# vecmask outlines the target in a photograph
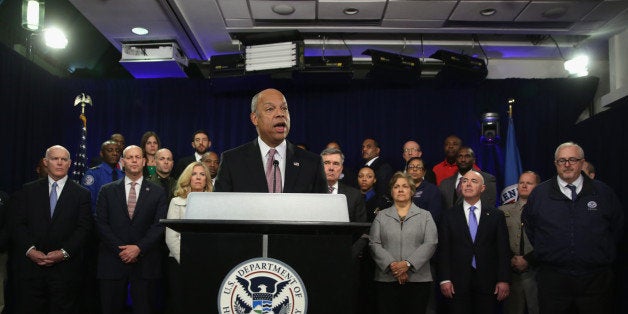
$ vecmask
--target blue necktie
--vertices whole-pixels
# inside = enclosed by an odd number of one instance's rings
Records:
[[[50,216],[52,217],[54,213],[54,210],[56,206],[58,200],[57,191],[57,182],[53,182],[51,189],[50,198]]]
[[[577,197],[576,186],[571,184],[567,184],[569,185],[565,186],[571,190],[571,198],[574,203]]]
[[[475,241],[478,225],[477,219],[473,211],[477,208],[475,206],[471,206],[470,208],[469,206],[469,229],[471,236],[472,240]],[[476,268],[476,263],[475,256],[473,256],[472,260],[472,264],[471,264],[473,268]]]

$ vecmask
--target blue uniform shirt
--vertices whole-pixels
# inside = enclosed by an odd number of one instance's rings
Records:
[[[111,168],[108,164],[102,163],[97,166],[87,170],[82,180],[81,184],[90,191],[91,197],[92,213],[94,214],[96,210],[97,197],[101,187],[105,184],[112,182],[112,172],[115,171],[118,173],[118,179],[124,178],[124,173],[120,170],[116,168]]]

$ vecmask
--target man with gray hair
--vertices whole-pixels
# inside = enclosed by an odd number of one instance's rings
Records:
[[[350,222],[366,222],[367,220],[364,200],[359,190],[356,189],[340,182],[339,181],[340,174],[342,173],[344,160],[344,154],[339,149],[331,148],[327,148],[321,152],[321,157],[322,159],[328,186],[328,190],[330,194],[344,194],[346,197],[348,208]]]
[[[304,150],[300,149],[286,139],[290,129],[290,115],[285,97],[281,92],[275,89],[266,89],[252,97],[250,119],[257,131],[258,136],[255,140],[223,153],[216,180],[215,192],[310,193],[327,193],[327,186],[320,156]]]
[[[581,172],[585,158],[583,148],[572,142],[567,142],[558,146],[555,152],[554,161],[558,175],[538,185],[531,193],[522,214],[526,233],[534,249],[539,268],[537,275],[540,313],[611,313],[613,308],[612,296],[613,276],[612,265],[616,258],[616,246],[622,236],[623,221],[624,215],[618,198],[610,187],[600,181],[591,179]]]
[[[44,164],[48,171],[48,176],[26,184],[14,199],[15,227],[13,234],[14,261],[18,269],[16,281],[19,288],[15,294],[18,298],[18,307],[15,313],[78,313],[78,304],[85,268],[84,251],[93,227],[93,218],[90,208],[90,192],[86,189],[68,178],[68,173],[71,163],[69,150],[61,146],[56,145],[47,149]]]

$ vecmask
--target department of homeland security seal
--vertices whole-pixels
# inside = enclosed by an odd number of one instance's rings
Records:
[[[232,269],[222,282],[218,297],[218,309],[220,314],[305,314],[307,310],[307,295],[305,286],[297,273],[288,265],[278,260],[270,258],[254,258],[243,262]]]

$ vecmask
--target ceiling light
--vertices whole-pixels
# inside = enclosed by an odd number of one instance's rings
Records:
[[[34,0],[23,0],[22,5],[22,26],[26,29],[33,31],[39,30],[43,26],[44,20],[44,16],[45,8],[43,0],[38,1]]]
[[[565,7],[554,7],[543,12],[542,15],[543,17],[551,19],[557,19],[563,17],[567,12],[567,8]]]
[[[44,36],[45,42],[47,46],[56,49],[65,49],[68,43],[68,40],[64,33],[60,29],[56,28],[48,28],[44,30]]]
[[[485,17],[491,16],[497,13],[497,10],[493,8],[486,8],[488,9],[484,9],[479,12],[482,16],[487,16]]]
[[[280,15],[289,15],[295,12],[295,8],[293,6],[284,4],[279,4],[281,5],[276,5],[272,6],[272,11]]]
[[[148,34],[149,31],[145,28],[141,27],[135,27],[131,29],[134,34],[140,35],[144,35]]]
[[[356,8],[345,8],[343,11],[344,14],[347,15],[355,15],[359,13],[359,10]]]
[[[579,55],[569,60],[565,61],[564,66],[565,70],[566,70],[572,75],[579,77],[588,76],[588,64],[589,60],[588,56],[584,55]]]

